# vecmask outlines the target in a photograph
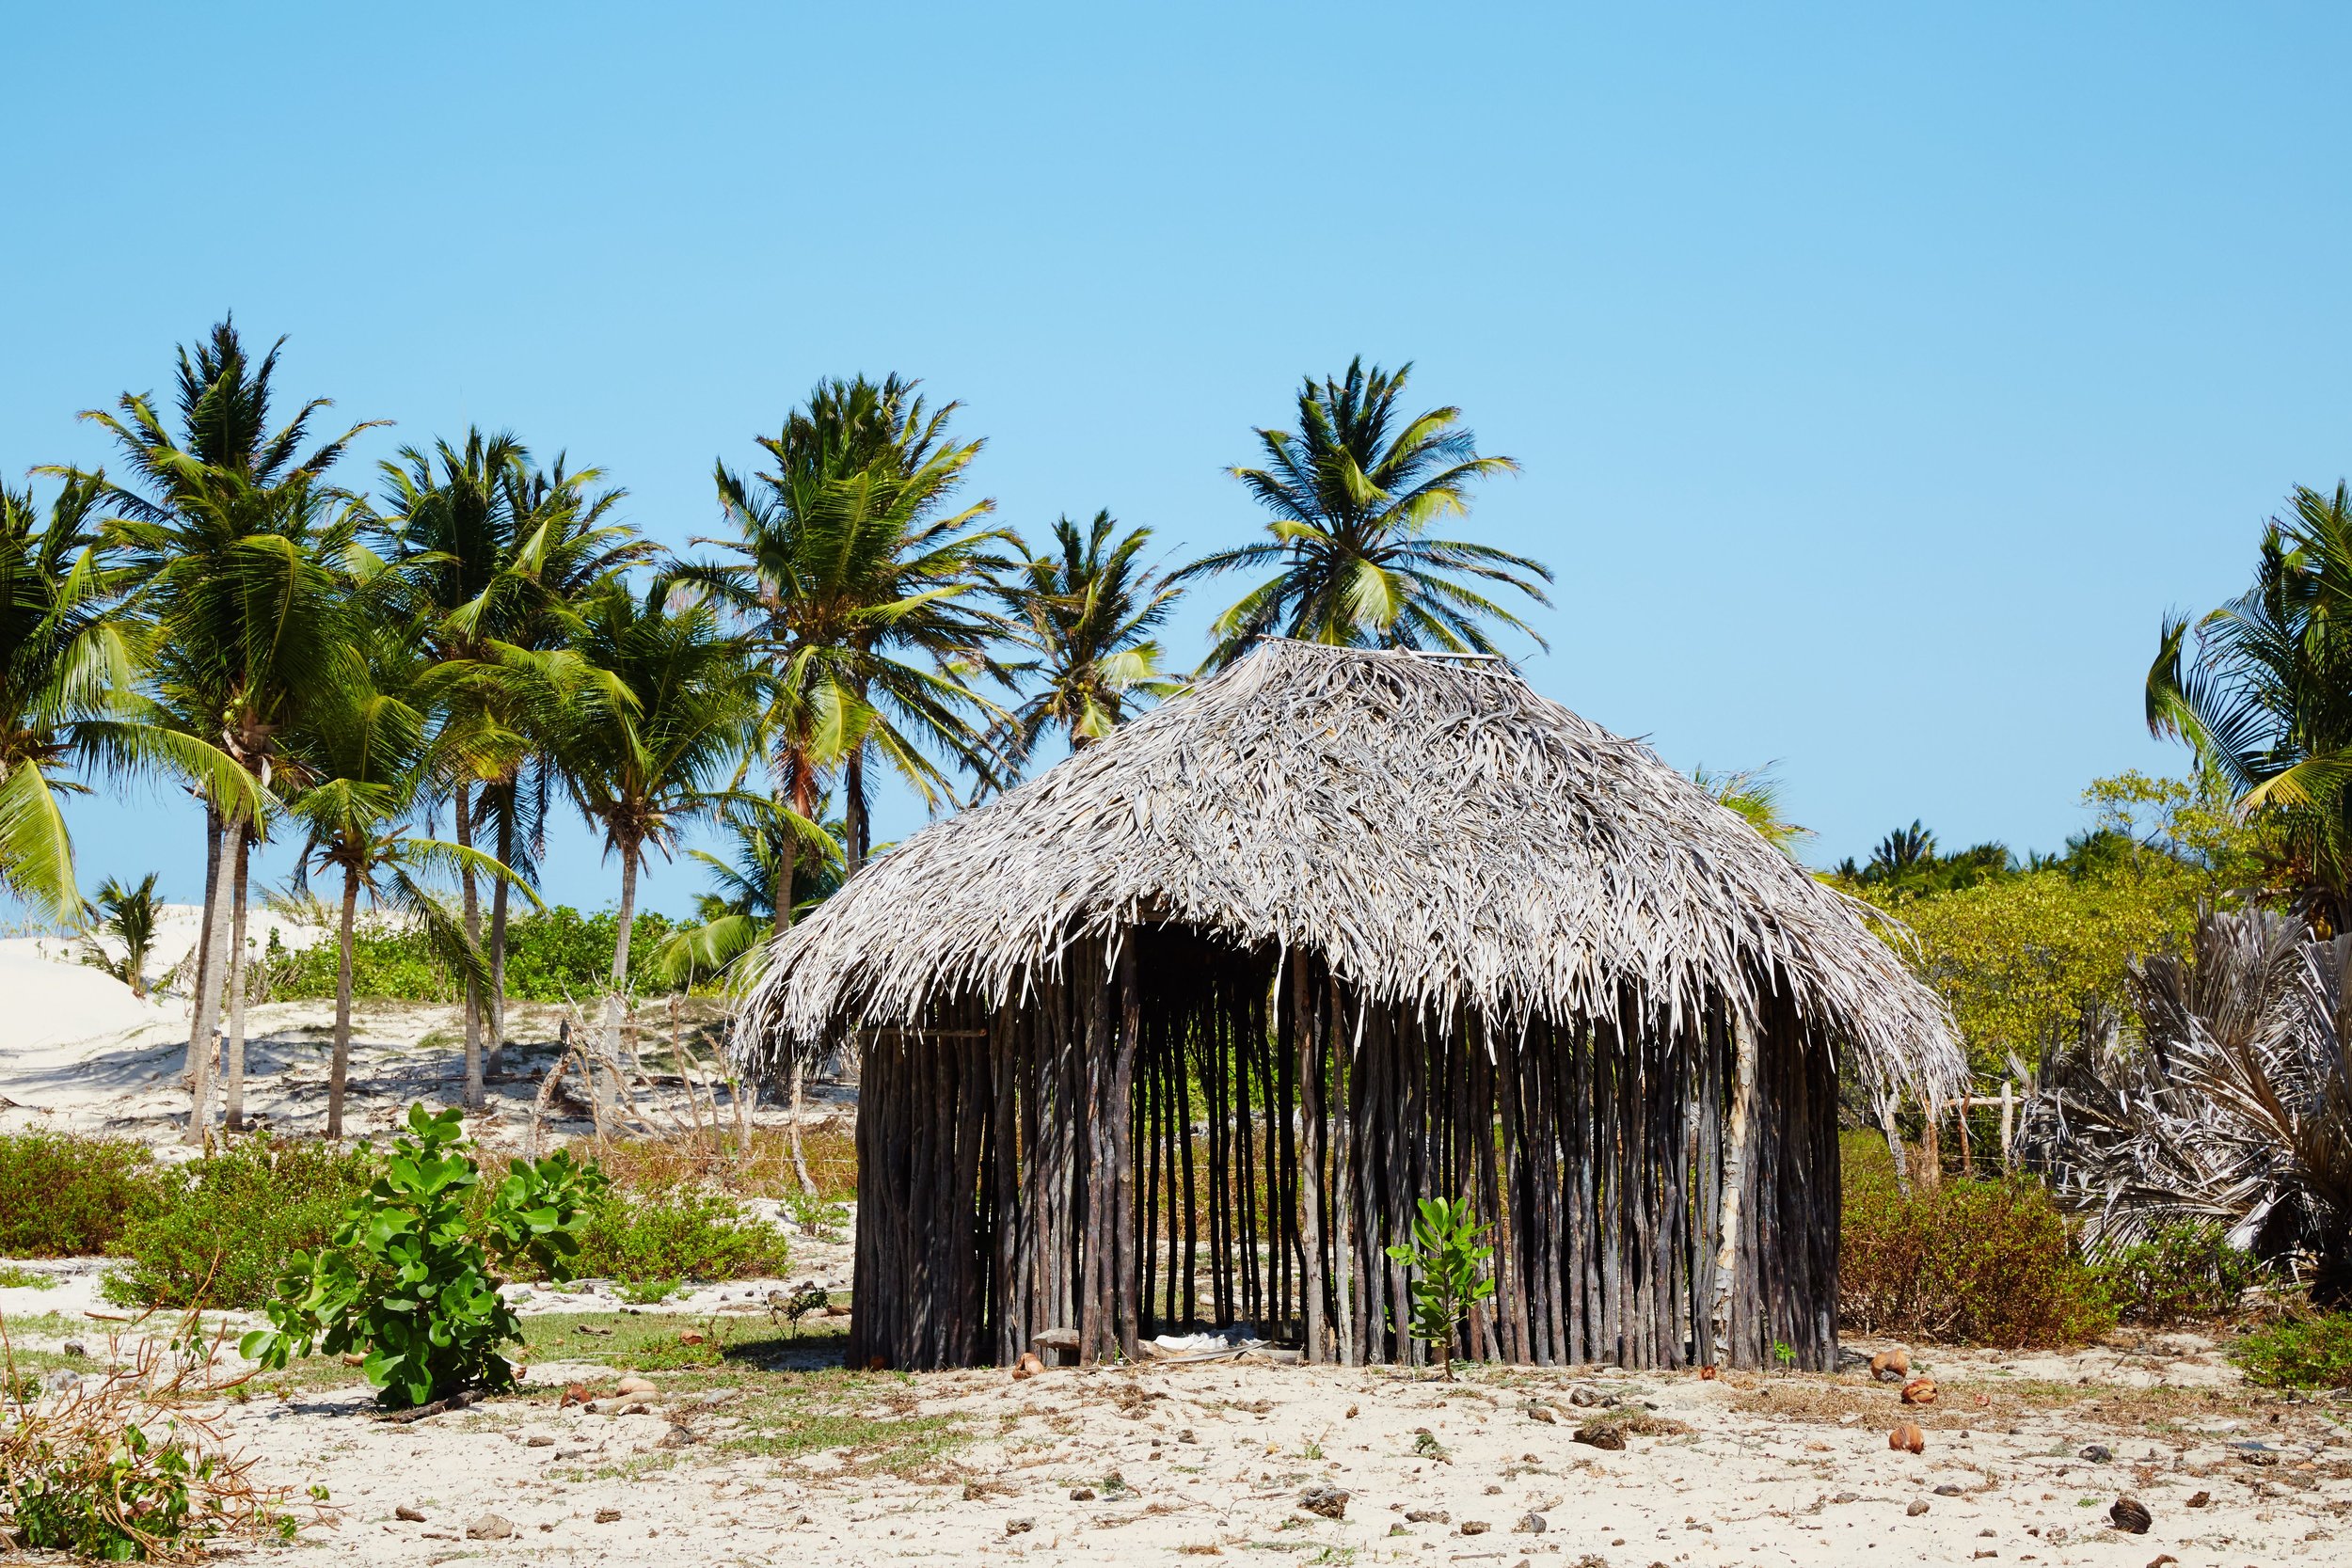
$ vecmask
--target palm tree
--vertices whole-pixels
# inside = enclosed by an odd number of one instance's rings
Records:
[[[532,693],[543,686],[512,656],[562,646],[574,599],[653,555],[653,546],[605,518],[623,492],[590,493],[601,476],[595,468],[568,474],[560,457],[552,475],[532,471],[527,450],[510,435],[471,430],[457,447],[441,440],[430,453],[410,446],[382,466],[386,500],[370,524],[391,567],[392,599],[422,646],[453,676],[438,685],[442,745],[456,844],[470,848],[480,827],[493,827],[500,864],[527,864],[534,858],[548,784],[530,719]],[[490,895],[488,984],[468,990],[465,1004],[465,1101],[477,1109],[485,1101],[484,1014],[487,1010],[491,1050],[503,1043],[503,978],[508,882],[495,879]],[[480,891],[471,869],[460,869],[465,927],[477,943],[483,936]]]
[[[57,794],[79,787],[61,777],[75,749],[76,723],[103,711],[109,691],[128,685],[134,654],[115,613],[115,575],[103,564],[91,516],[103,487],[103,477],[68,477],[43,519],[32,494],[0,488],[0,886],[40,915],[70,921],[81,912],[72,849]]]
[[[719,808],[720,822],[731,843],[725,856],[696,848],[686,853],[706,866],[717,888],[698,897],[697,925],[678,929],[663,942],[657,957],[657,970],[665,981],[675,986],[733,974],[778,927],[787,925],[830,896],[841,885],[843,826],[837,820],[824,824],[823,854],[813,857],[800,852],[807,844],[789,810],[756,795],[739,795]],[[779,920],[777,892],[787,865],[794,880],[785,919]]]
[[[396,689],[416,683],[415,654],[385,626],[363,631],[364,643],[341,649],[318,678],[322,689],[289,745],[302,760],[305,784],[288,809],[308,830],[298,878],[312,866],[342,871],[343,879],[338,931],[337,1005],[329,1083],[326,1135],[341,1137],[350,1047],[356,915],[360,895],[397,906],[423,931],[435,951],[463,975],[469,992],[481,990],[488,977],[476,937],[417,879],[435,866],[488,875],[500,887],[516,879],[511,868],[469,847],[411,834],[402,830],[439,774],[424,717]]]
[[[713,809],[714,793],[756,735],[755,690],[740,643],[723,634],[715,607],[701,598],[672,605],[670,591],[659,583],[640,601],[615,582],[581,605],[578,652],[610,681],[577,689],[555,746],[563,782],[583,815],[604,831],[608,849],[621,860],[621,896],[607,1015],[607,1052],[617,1062],[639,873],[647,849],[668,850],[680,825]]]
[[[1786,816],[1781,798],[1782,785],[1769,764],[1760,768],[1726,773],[1713,772],[1702,766],[1693,770],[1692,781],[1722,804],[1740,816],[1774,847],[1794,859],[1796,846],[1814,836],[1812,831],[1795,823]]]
[[[1273,515],[1263,541],[1212,554],[1175,573],[1172,581],[1271,564],[1277,574],[1230,608],[1215,625],[1210,668],[1226,666],[1260,636],[1279,635],[1338,644],[1494,653],[1488,624],[1509,626],[1547,645],[1526,624],[1463,578],[1506,586],[1545,606],[1551,572],[1537,562],[1482,544],[1429,538],[1427,530],[1441,516],[1466,514],[1474,483],[1518,467],[1513,458],[1480,455],[1457,407],[1441,407],[1404,420],[1398,406],[1412,366],[1390,373],[1356,358],[1340,380],[1308,378],[1298,397],[1298,431],[1258,429],[1268,467],[1231,470]]]
[[[109,877],[87,906],[93,931],[110,937],[123,944],[122,958],[116,959],[93,940],[85,961],[123,982],[137,999],[147,997],[145,972],[153,949],[159,911],[156,889],[159,874],[151,872],[134,887]]]
[[[1060,728],[1076,750],[1108,734],[1124,718],[1131,701],[1168,696],[1182,685],[1163,673],[1155,632],[1184,592],[1141,564],[1152,531],[1138,527],[1113,539],[1118,524],[1105,509],[1083,531],[1065,515],[1054,524],[1053,548],[1035,552],[1017,533],[1009,537],[1017,556],[1005,563],[993,591],[1003,604],[1016,641],[1029,657],[1008,666],[1009,674],[1039,682],[1037,690],[1015,706],[1002,726],[1005,752],[1016,761],[1028,755],[1045,730]]]
[[[878,385],[864,379],[821,382],[776,437],[758,440],[774,466],[746,478],[719,464],[716,478],[721,507],[736,536],[712,542],[738,559],[677,568],[674,579],[697,585],[747,623],[764,667],[763,725],[774,796],[803,841],[822,852],[822,832],[811,816],[826,773],[842,773],[849,875],[854,875],[871,849],[865,771],[869,752],[895,771],[930,806],[954,793],[932,751],[984,775],[990,761],[971,716],[992,712],[964,681],[1000,624],[977,605],[988,546],[1000,536],[974,528],[993,502],[946,510],[982,442],[948,443],[945,432],[956,403],[929,413],[912,383],[894,376]],[[775,911],[779,926],[789,921],[789,906]]]
[[[2352,914],[2352,492],[2341,482],[2331,495],[2298,486],[2293,493],[2289,516],[2271,519],[2264,533],[2254,581],[2246,594],[2198,621],[2195,654],[2186,648],[2187,617],[2167,616],[2146,684],[2146,716],[2152,733],[2182,738],[2230,782],[2240,812],[2264,817],[2279,830],[2301,913],[2322,934],[2344,931]]]
[[[249,359],[230,321],[224,320],[194,353],[181,348],[177,369],[178,435],[168,431],[149,396],[125,393],[116,410],[83,413],[114,437],[136,485],[109,484],[106,499],[119,513],[108,532],[123,553],[135,605],[146,625],[161,707],[185,734],[226,752],[246,776],[246,795],[225,796],[215,781],[207,784],[207,882],[188,1057],[194,1136],[208,1118],[213,1033],[224,977],[231,997],[228,1110],[232,1128],[241,1113],[245,879],[247,852],[262,818],[253,800],[268,781],[276,736],[298,704],[308,673],[341,636],[342,559],[354,537],[342,496],[323,478],[369,421],[304,451],[311,419],[331,404],[315,398],[275,431],[270,426],[271,384],[282,338],[257,365]]]

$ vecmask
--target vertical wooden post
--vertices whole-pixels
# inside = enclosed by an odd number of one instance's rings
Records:
[[[2014,1101],[2012,1080],[2004,1076],[2001,1085],[2000,1150],[2002,1166],[2005,1174],[2013,1171]]]
[[[1118,964],[1120,1012],[1106,1116],[1112,1133],[1110,1166],[1097,1185],[1107,1190],[1114,1210],[1108,1230],[1114,1243],[1113,1277],[1118,1340],[1124,1357],[1132,1363],[1139,1358],[1140,1273],[1136,1236],[1135,1153],[1132,1139],[1135,1070],[1141,1025],[1136,951],[1136,933],[1132,927],[1123,934]]]
[[[1310,986],[1306,956],[1295,953],[1291,958],[1292,1036],[1295,1050],[1295,1076],[1301,1115],[1300,1189],[1303,1231],[1302,1279],[1305,1361],[1313,1365],[1324,1358],[1323,1193],[1324,1163],[1321,1128],[1322,1068],[1317,1048],[1319,1033],[1311,1015]]]
[[[1731,1298],[1738,1268],[1742,1192],[1748,1160],[1756,1085],[1756,1042],[1752,1024],[1735,1007],[1731,1020],[1733,1042],[1733,1095],[1720,1204],[1722,1233],[1716,1256],[1716,1294],[1713,1329],[1714,1357],[1718,1366],[1731,1364]]]

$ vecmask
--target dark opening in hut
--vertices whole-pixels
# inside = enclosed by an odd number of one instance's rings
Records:
[[[1003,798],[914,834],[783,939],[737,1026],[736,1050],[758,1068],[846,1049],[862,1064],[853,1359],[912,1369],[1010,1362],[1050,1330],[1074,1331],[1081,1356],[1138,1355],[1142,1340],[1171,1328],[1240,1324],[1348,1364],[1419,1361],[1427,1353],[1403,1332],[1411,1281],[1384,1249],[1406,1239],[1417,1198],[1467,1197],[1491,1229],[1495,1295],[1462,1325],[1456,1355],[1526,1362],[1757,1366],[1783,1344],[1808,1369],[1836,1364],[1838,1053],[1873,1081],[1943,1088],[1961,1069],[1943,1011],[1856,912],[1652,753],[1539,696],[1506,667],[1276,641]]]

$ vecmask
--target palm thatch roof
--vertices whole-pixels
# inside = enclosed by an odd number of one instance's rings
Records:
[[[737,1026],[736,1050],[754,1063],[828,1047],[859,1025],[916,1023],[930,1000],[964,993],[1015,1005],[1037,976],[1056,974],[1073,942],[1142,922],[1182,923],[1247,945],[1311,951],[1366,1001],[1479,1013],[1508,1030],[1531,1016],[1673,1026],[1718,997],[1746,1014],[1762,993],[1784,989],[1805,1023],[1851,1045],[1874,1081],[1949,1092],[1964,1071],[1945,1008],[1870,927],[1865,908],[1816,880],[1642,743],[1615,736],[1537,693],[1505,665],[1268,639],[1245,659],[996,800],[915,833],[780,940]]]

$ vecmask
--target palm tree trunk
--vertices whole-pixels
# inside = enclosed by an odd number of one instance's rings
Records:
[[[224,1124],[229,1132],[244,1131],[243,1112],[246,1022],[247,937],[250,853],[254,835],[242,831],[236,835],[228,984],[229,1035],[226,1055]]]
[[[605,1052],[611,1071],[617,1077],[621,1069],[624,1001],[627,990],[638,869],[638,845],[628,839],[621,844],[622,885],[614,954],[607,1006]],[[596,1092],[602,1096],[606,1090],[600,1079]]]
[[[186,969],[184,979],[191,1003],[191,1026],[188,1050],[182,1077],[191,1086],[195,1084],[199,1048],[203,1044],[197,1022],[198,998],[202,994],[210,974],[211,936],[224,822],[216,803],[206,800],[206,846],[204,892],[196,943],[183,962]]]
[[[480,1110],[485,1101],[482,1055],[482,999],[479,990],[469,979],[465,991],[464,1089],[462,1101],[469,1110]],[[481,935],[478,892],[472,868],[461,867],[461,884],[464,925],[468,942],[478,946]],[[456,789],[453,813],[456,843],[462,847],[472,847],[471,784],[461,779]]]
[[[504,1022],[506,1001],[503,989],[509,887],[505,879],[498,879],[491,889],[488,965],[491,981],[488,1015],[489,1022],[485,1074],[499,1070],[506,1037]],[[501,864],[512,867],[515,817],[518,803],[514,784],[505,786],[498,814],[497,854]]]
[[[208,1128],[213,1077],[213,1035],[219,1017],[219,988],[208,979],[197,990],[191,1039],[190,1081],[192,1103],[187,1141],[200,1143]],[[244,830],[242,816],[235,816],[225,826],[218,838],[208,902],[203,971],[210,977],[226,974],[230,914],[223,905],[234,879],[226,859]]]
[[[794,1173],[804,1196],[817,1197],[817,1188],[806,1164],[802,1119],[804,1103],[805,1065],[798,1051],[793,1052],[787,1069],[789,1113],[787,1142]],[[793,888],[797,868],[797,836],[788,831],[781,847],[772,893],[774,932],[780,937],[788,930],[793,919]],[[805,818],[813,809],[813,771],[805,756],[794,756],[788,770],[792,783],[792,810]]]
[[[865,863],[869,845],[866,801],[863,779],[863,748],[861,744],[852,748],[846,758],[844,773],[845,801],[845,880],[855,876]]]
[[[339,953],[335,1021],[330,1073],[326,1130],[329,1139],[342,1136],[350,1048],[354,973],[355,922],[359,888],[358,872],[347,867],[339,927]]]

